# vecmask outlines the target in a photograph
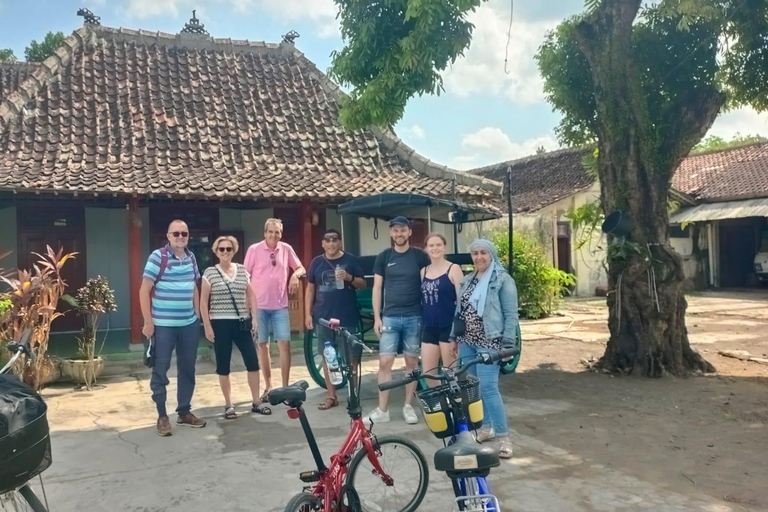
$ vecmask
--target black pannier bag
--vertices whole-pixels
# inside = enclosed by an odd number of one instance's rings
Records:
[[[47,406],[38,393],[15,378],[7,375],[0,375],[0,494],[15,489],[39,474],[51,465],[51,450],[47,417]]]

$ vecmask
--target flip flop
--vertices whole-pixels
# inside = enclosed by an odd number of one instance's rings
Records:
[[[325,400],[318,405],[318,409],[321,410],[327,410],[331,408],[335,407],[339,405],[339,402],[337,397],[326,397]]]

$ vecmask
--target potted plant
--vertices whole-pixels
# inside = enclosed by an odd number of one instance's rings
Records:
[[[44,255],[33,253],[40,258],[31,271],[20,269],[7,273],[0,269],[0,279],[10,290],[3,298],[3,314],[0,314],[0,341],[19,340],[23,332],[31,328],[32,334],[29,345],[34,357],[28,366],[23,360],[16,368],[24,382],[37,390],[50,381],[50,376],[57,371],[56,363],[47,356],[51,323],[62,314],[56,310],[58,302],[67,285],[61,276],[61,269],[68,260],[74,258],[76,253],[63,254],[63,248],[56,252],[48,245]]]
[[[109,286],[107,278],[100,276],[88,280],[85,285],[78,290],[75,297],[67,295],[62,298],[74,307],[79,315],[83,318],[84,324],[78,341],[80,358],[62,360],[62,374],[89,390],[93,389],[96,380],[104,371],[104,361],[96,352],[96,338],[100,319],[103,314],[113,312],[117,309],[113,291]]]

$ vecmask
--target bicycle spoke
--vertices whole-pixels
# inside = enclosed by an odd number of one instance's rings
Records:
[[[386,474],[393,478],[395,483],[391,486],[387,486],[379,475],[375,475],[373,466],[367,458],[362,462],[356,475],[354,484],[365,512],[395,512],[406,508],[416,493],[423,478],[418,461],[414,454],[398,445],[390,444],[381,445],[382,454],[378,459],[379,463]]]

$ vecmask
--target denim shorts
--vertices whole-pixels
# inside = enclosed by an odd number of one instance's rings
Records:
[[[291,339],[290,322],[288,307],[283,309],[273,310],[260,309],[258,316],[258,343],[265,343],[269,342],[271,333],[271,339],[278,341],[287,341]]]
[[[418,357],[420,353],[421,316],[395,317],[385,317],[382,318],[383,328],[379,344],[379,351],[380,355],[396,355],[401,349],[404,355]]]

